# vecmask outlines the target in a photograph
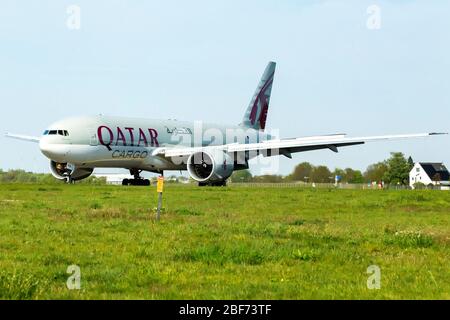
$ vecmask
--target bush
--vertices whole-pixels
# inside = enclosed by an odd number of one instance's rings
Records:
[[[420,190],[427,189],[427,186],[421,182],[417,182],[413,184],[414,189]]]

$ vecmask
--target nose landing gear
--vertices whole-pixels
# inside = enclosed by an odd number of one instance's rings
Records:
[[[127,186],[129,185],[134,186],[150,186],[150,180],[146,179],[143,179],[140,175],[140,174],[142,171],[143,170],[134,169],[130,169],[130,174],[134,176],[134,179],[125,179],[122,181],[122,185]]]

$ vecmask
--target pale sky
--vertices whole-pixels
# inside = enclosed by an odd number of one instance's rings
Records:
[[[194,1],[20,1],[1,0],[0,5],[0,106],[1,110],[0,127],[3,132],[39,135],[51,123],[67,116],[104,114],[153,118],[171,118],[235,124],[239,123],[267,62],[271,60],[278,62],[266,127],[279,129],[281,137],[290,137],[343,132],[353,136],[450,131],[450,2],[445,0],[394,0],[264,1],[258,0]],[[282,158],[279,174],[288,174],[298,162],[306,161],[334,167],[350,167],[363,170],[370,164],[388,158],[390,151],[401,151],[419,161],[442,161],[450,167],[450,136],[416,140],[372,143],[361,146],[342,148],[339,155],[327,150],[296,154],[292,160]],[[36,144],[7,139],[1,136],[1,169],[19,168],[39,172],[48,172],[48,160],[40,152]],[[81,8],[81,28],[73,31],[67,27],[67,7],[74,4]],[[367,8],[375,4],[381,11],[380,29],[369,29]]]

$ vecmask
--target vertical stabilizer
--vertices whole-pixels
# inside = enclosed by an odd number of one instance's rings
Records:
[[[248,128],[252,128],[258,130],[263,130],[265,129],[268,110],[269,106],[272,87],[276,65],[276,62],[269,62],[266,68],[255,92],[250,103],[245,112],[241,125]]]

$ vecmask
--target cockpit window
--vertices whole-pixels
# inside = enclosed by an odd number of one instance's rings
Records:
[[[44,135],[54,135],[69,136],[69,134],[67,130],[45,130],[43,134]]]

